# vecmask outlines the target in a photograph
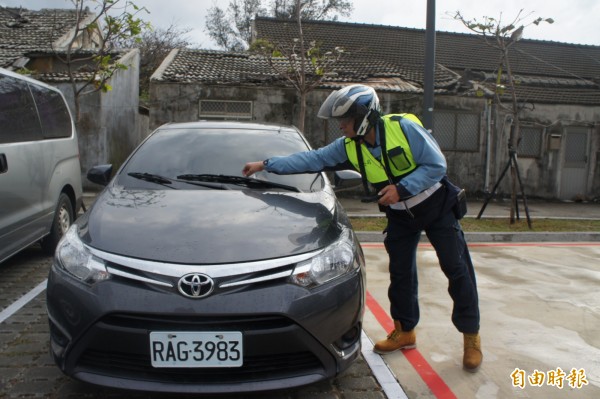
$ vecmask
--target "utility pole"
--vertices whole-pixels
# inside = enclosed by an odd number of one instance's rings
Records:
[[[423,123],[425,128],[433,132],[434,89],[435,53],[435,0],[427,0],[426,38],[425,64],[424,79],[424,92],[423,115]]]

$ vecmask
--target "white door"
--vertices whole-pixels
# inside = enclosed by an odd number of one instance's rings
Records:
[[[589,157],[588,153],[589,141],[589,136],[588,129],[584,127],[567,127],[565,137],[566,141],[563,153],[563,157],[559,198],[565,200],[583,199],[587,192],[588,165]]]

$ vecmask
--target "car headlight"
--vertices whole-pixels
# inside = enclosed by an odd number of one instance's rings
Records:
[[[290,281],[295,284],[305,287],[311,287],[323,284],[347,273],[357,270],[361,266],[355,252],[355,244],[349,230],[344,230],[340,239],[336,242],[325,249],[324,251],[312,258],[297,264],[292,275],[290,277]]]
[[[79,236],[77,225],[72,225],[67,232],[58,243],[55,255],[55,264],[62,269],[77,279],[88,284],[93,284],[110,278],[110,275],[106,269],[104,262],[92,254],[89,249],[85,247]]]

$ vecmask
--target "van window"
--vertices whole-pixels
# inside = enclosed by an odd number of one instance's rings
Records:
[[[27,83],[18,79],[8,76],[0,75],[0,143],[8,143],[39,140],[42,139],[41,127],[37,112]]]
[[[29,85],[34,98],[41,121],[42,129],[42,134],[45,139],[70,137],[72,133],[71,119],[65,103],[60,94],[47,88],[34,85]]]

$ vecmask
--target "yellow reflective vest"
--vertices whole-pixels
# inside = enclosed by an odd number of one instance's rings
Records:
[[[382,145],[382,152],[387,149],[387,158],[389,161],[389,169],[392,174],[393,181],[398,182],[401,178],[414,170],[417,166],[415,162],[407,139],[401,127],[400,122],[401,118],[406,118],[423,126],[420,120],[415,115],[406,113],[402,114],[391,114],[383,116],[385,140],[385,150]],[[360,146],[365,169],[366,178],[369,182],[375,185],[388,182],[388,176],[385,169],[385,157],[381,156],[381,161],[374,157],[363,142]],[[348,158],[357,171],[361,171],[357,150],[356,142],[349,138],[345,138],[345,147]]]

